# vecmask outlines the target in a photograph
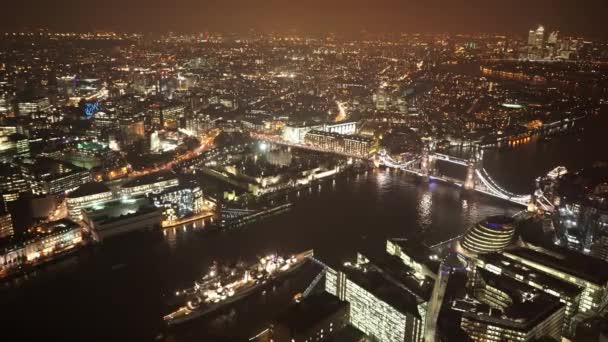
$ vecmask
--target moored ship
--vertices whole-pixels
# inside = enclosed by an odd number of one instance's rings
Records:
[[[220,268],[216,264],[199,280],[195,281],[193,286],[176,292],[175,297],[182,303],[176,310],[163,317],[164,322],[170,326],[186,322],[211,313],[223,307],[246,297],[270,282],[285,276],[304,264],[307,258],[313,256],[313,251],[311,250],[295,255],[284,257],[273,254],[260,258],[256,263],[249,265],[240,265],[230,268]]]

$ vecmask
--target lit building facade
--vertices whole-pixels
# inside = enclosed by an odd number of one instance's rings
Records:
[[[23,265],[34,264],[46,260],[74,249],[81,246],[82,242],[82,236],[81,227],[77,224],[70,220],[62,219],[62,220],[46,223],[40,225],[29,229],[26,234],[18,239],[4,239],[0,248],[0,274],[6,273],[13,269]]]
[[[487,218],[470,228],[466,233],[462,241],[462,247],[469,252],[479,254],[497,252],[502,250],[509,246],[515,234],[515,230],[514,219],[506,216],[493,216]]]
[[[303,143],[308,132],[313,131],[313,130],[341,135],[352,135],[356,133],[357,127],[357,122],[349,121],[348,122],[344,122],[328,124],[308,125],[306,123],[299,125],[287,125],[283,127],[282,136],[283,139],[289,142],[299,144]]]
[[[178,123],[181,118],[185,116],[185,112],[186,106],[179,104],[175,105],[165,105],[159,106],[155,110],[152,116],[152,123],[155,127],[162,128],[176,128]]]
[[[178,186],[179,184],[179,180],[173,172],[169,171],[161,171],[156,173],[142,176],[126,183],[122,187],[120,191],[121,196],[130,197],[135,197],[149,194],[153,192],[161,192],[171,187]]]
[[[0,126],[0,153],[2,153],[13,148],[13,145],[9,137],[12,135],[17,133],[17,128],[13,126]]]
[[[161,225],[162,219],[162,210],[153,206],[150,202],[148,198],[143,197],[141,198],[114,200],[95,206],[83,209],[83,222],[94,238],[99,241],[109,237],[137,231],[158,229]]]
[[[16,127],[0,127],[0,159],[5,161],[10,162],[13,158],[28,157],[30,153],[29,144],[29,140],[27,136],[18,133],[14,133],[6,134],[12,132],[16,132]]]
[[[477,275],[476,284],[473,290],[473,299],[456,300],[452,304],[452,310],[462,311],[461,327],[473,341],[533,341],[542,337],[550,337],[556,340],[561,340],[565,306],[558,298],[549,295],[530,286],[507,277],[481,270]]]
[[[597,166],[584,169],[574,173],[569,173],[563,168],[552,171],[545,177],[537,180],[537,200],[544,200],[545,207],[539,205],[547,214],[551,214],[551,223],[556,232],[556,244],[608,261],[608,166]]]
[[[12,236],[14,233],[13,227],[12,218],[11,214],[7,212],[2,213],[1,211],[0,213],[0,239]]]
[[[344,135],[339,133],[335,133],[317,130],[310,130],[305,136],[304,142],[307,144],[321,149],[333,151],[338,153],[342,153],[360,156],[364,157],[369,155],[372,151],[373,142],[372,138],[354,135]]]
[[[327,269],[325,290],[350,304],[350,323],[355,327],[373,339],[388,342],[416,341],[420,342],[424,341],[425,318],[427,307],[427,302],[421,301],[373,267],[365,262],[364,257],[359,256],[356,266],[345,266],[339,270]]]
[[[50,194],[64,194],[77,189],[78,187],[91,181],[92,179],[89,171],[84,169],[79,169],[81,170],[76,170],[63,174],[52,177],[41,182],[41,186],[44,192]]]
[[[527,267],[547,274],[564,281],[582,288],[582,291],[577,311],[582,316],[595,314],[599,311],[602,302],[608,288],[608,263],[602,260],[567,250],[562,248],[550,250],[530,245],[531,248],[514,248],[503,252],[504,256],[518,262]]]
[[[66,203],[69,216],[72,220],[77,221],[83,220],[82,209],[91,206],[98,204],[101,204],[112,199],[113,195],[110,189],[102,183],[91,182],[82,185],[77,189],[69,194],[66,198]]]
[[[2,199],[5,204],[8,202],[17,200],[22,193],[31,193],[35,191],[33,188],[33,179],[26,168],[16,164],[10,163],[0,163],[0,194],[2,194]]]
[[[19,114],[25,116],[35,112],[44,111],[48,110],[51,106],[49,99],[46,97],[42,97],[40,98],[34,99],[30,101],[19,102],[18,105]]]
[[[152,194],[151,198],[154,204],[158,208],[163,208],[163,215],[165,220],[170,221],[174,221],[180,218],[193,214],[200,214],[203,210],[204,202],[202,189],[198,186],[189,187],[187,186],[176,186],[156,194]]]
[[[67,162],[44,157],[40,157],[32,161],[26,161],[19,163],[20,167],[26,169],[28,173],[32,175],[33,179],[32,184],[32,191],[36,194],[63,194],[75,190],[81,185],[91,181],[90,171]]]
[[[475,259],[476,272],[480,269],[510,278],[528,285],[558,298],[560,302],[565,303],[564,321],[562,329],[562,335],[566,337],[572,337],[576,328],[575,317],[577,315],[583,288],[547,274],[539,272],[524,265],[499,253],[489,253],[491,254],[480,255]]]
[[[93,114],[93,128],[92,132],[93,132],[99,135],[108,130],[113,130],[118,128],[118,116],[115,110],[107,109],[109,110],[99,111]]]

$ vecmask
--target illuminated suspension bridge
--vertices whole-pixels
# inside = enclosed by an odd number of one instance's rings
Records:
[[[378,160],[380,164],[388,167],[397,169],[423,177],[438,180],[461,187],[465,189],[475,191],[512,202],[524,206],[528,206],[531,200],[531,196],[527,195],[515,194],[501,187],[488,173],[481,165],[481,153],[475,153],[473,158],[468,160],[438,153],[429,152],[426,148],[422,154],[408,161],[400,162],[395,160],[385,153],[381,151],[378,155]],[[467,174],[464,180],[437,174],[435,171],[434,164],[437,159],[442,161],[467,167]]]

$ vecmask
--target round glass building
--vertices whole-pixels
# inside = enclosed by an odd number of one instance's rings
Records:
[[[477,223],[466,232],[462,241],[462,246],[466,251],[479,254],[495,252],[501,251],[509,245],[514,237],[515,231],[514,219],[506,216],[491,216]]]

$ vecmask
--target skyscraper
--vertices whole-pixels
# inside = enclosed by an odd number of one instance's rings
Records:
[[[535,44],[535,38],[536,40],[535,32],[534,30],[530,30],[528,36],[528,46],[534,46]]]
[[[552,31],[548,37],[547,42],[547,43],[553,45],[554,45],[557,43],[558,37],[559,32],[557,31],[553,31],[553,33]]]
[[[545,30],[543,26],[541,25],[536,29],[535,34],[534,44],[533,45],[538,48],[542,48],[544,43],[545,34]]]

